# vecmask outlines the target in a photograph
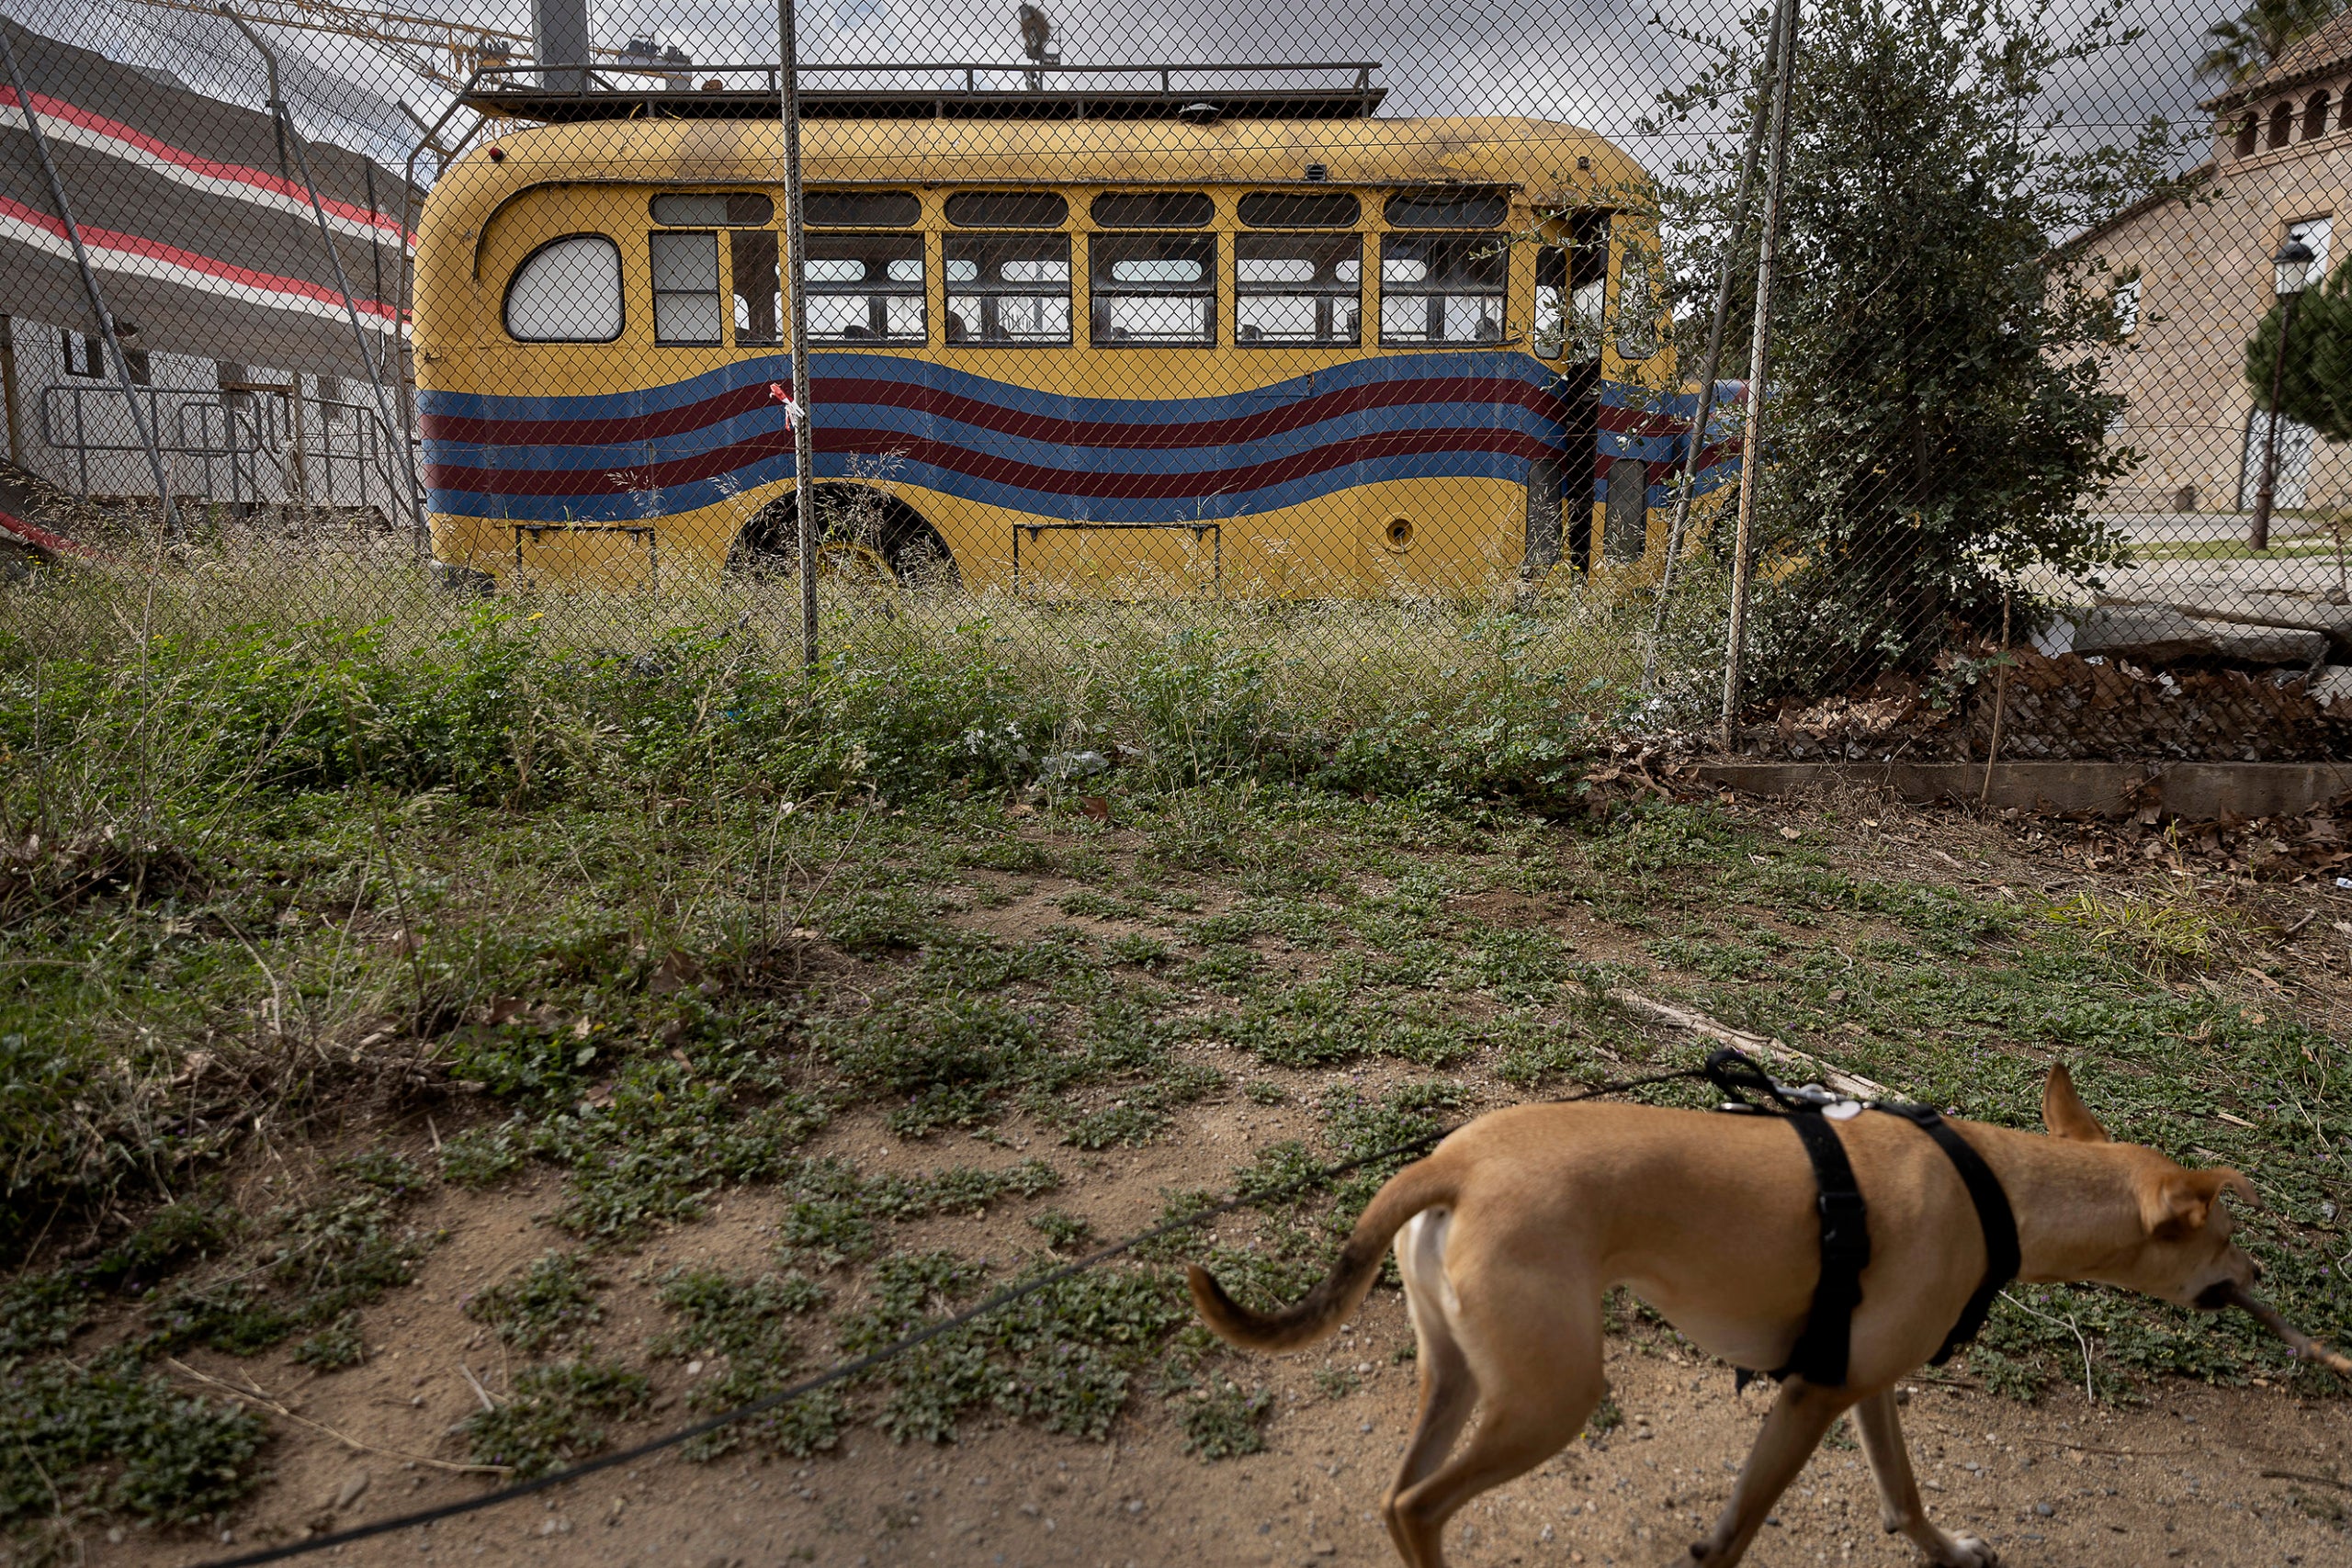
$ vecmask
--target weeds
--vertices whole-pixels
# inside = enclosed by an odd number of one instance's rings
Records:
[[[109,1353],[83,1370],[58,1359],[39,1361],[0,1380],[0,1527],[40,1516],[75,1517],[87,1512],[119,1513],[161,1524],[189,1523],[218,1517],[262,1479],[256,1461],[268,1433],[260,1419],[232,1404],[190,1396],[122,1353]]]
[[[1227,1380],[1198,1389],[1180,1404],[1185,1450],[1209,1462],[1264,1451],[1263,1427],[1273,1403],[1272,1393],[1261,1390],[1245,1393],[1238,1384]]]
[[[1075,1251],[1092,1238],[1091,1224],[1083,1219],[1057,1210],[1048,1210],[1029,1217],[1029,1224],[1046,1237],[1048,1247],[1056,1252],[1068,1253]]]
[[[534,1355],[553,1344],[577,1342],[603,1317],[594,1295],[602,1283],[579,1256],[549,1251],[506,1282],[483,1290],[465,1303],[465,1314],[491,1327],[500,1340],[525,1353]]]
[[[828,1300],[824,1289],[798,1273],[737,1280],[717,1271],[673,1269],[659,1283],[660,1300],[675,1315],[675,1325],[650,1343],[650,1353],[676,1359],[706,1356],[722,1363],[695,1383],[687,1405],[697,1412],[715,1412],[753,1402],[786,1385],[786,1375],[799,1358],[788,1318],[814,1313]],[[684,1450],[688,1458],[706,1461],[746,1445],[800,1458],[834,1445],[847,1411],[836,1392],[824,1390],[695,1438]],[[705,1371],[702,1359],[688,1362],[689,1375]]]
[[[2160,981],[2182,970],[2205,966],[2244,944],[2243,929],[2205,900],[2177,892],[2109,897],[2086,889],[2046,910],[2050,920],[2081,929],[2099,949],[2123,956]]]
[[[461,1424],[471,1463],[509,1467],[519,1479],[537,1476],[593,1454],[606,1445],[606,1420],[633,1416],[648,1400],[650,1388],[645,1377],[608,1362],[568,1360],[530,1367],[517,1372],[510,1396],[494,1409],[472,1416]]]

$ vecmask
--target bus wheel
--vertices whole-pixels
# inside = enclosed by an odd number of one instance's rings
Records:
[[[956,587],[960,580],[954,560],[937,532],[903,501],[881,490],[853,484],[822,484],[816,494],[818,569],[821,577],[852,587]],[[727,568],[731,574],[755,578],[796,576],[799,566],[797,510],[795,497],[787,495],[772,502],[752,519],[731,547]]]

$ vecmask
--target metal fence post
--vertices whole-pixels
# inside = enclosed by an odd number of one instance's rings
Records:
[[[8,463],[20,469],[26,467],[22,434],[22,412],[19,395],[13,317],[0,313],[0,403],[5,403],[5,417],[7,427]]]
[[[1770,22],[1761,74],[1768,85],[1758,97],[1745,149],[1730,231],[1726,237],[1688,450],[1679,480],[1648,644],[1645,653],[1644,691],[1655,693],[1662,641],[1679,557],[1694,498],[1695,482],[1713,408],[1714,388],[1719,375],[1738,250],[1747,224],[1748,209],[1778,76],[1783,14],[1794,0],[1777,0]]]
[[[1737,746],[1737,711],[1741,690],[1756,501],[1761,478],[1765,398],[1769,374],[1769,326],[1777,266],[1793,73],[1800,17],[1800,0],[1787,0],[1779,47],[1779,70],[1773,84],[1770,161],[1766,183],[1751,346],[1747,416],[1742,441],[1742,480],[1735,540],[1732,589],[1728,620],[1722,726],[1726,748]]]
[[[819,658],[818,638],[816,504],[805,287],[805,245],[800,129],[797,77],[797,20],[795,0],[779,0],[779,106],[785,160],[786,213],[784,279],[789,305],[792,400],[786,413],[795,435],[795,499],[797,525],[804,665],[813,669]]]
[[[62,181],[52,159],[49,141],[4,28],[0,29],[0,54],[5,56],[12,88],[32,136],[53,202],[72,246],[86,294],[134,426],[144,447],[167,533],[175,542],[184,541],[185,534],[172,497],[158,443],[146,413],[141,410],[127,360]]]

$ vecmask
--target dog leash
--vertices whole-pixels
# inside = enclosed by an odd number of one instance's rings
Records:
[[[1975,1150],[1930,1106],[1898,1100],[1853,1101],[1815,1085],[1790,1086],[1773,1081],[1752,1059],[1726,1049],[1708,1058],[1707,1076],[1730,1095],[1721,1112],[1783,1116],[1801,1138],[1815,1173],[1821,1225],[1821,1271],[1807,1321],[1787,1363],[1766,1374],[1779,1381],[1794,1374],[1817,1386],[1843,1386],[1849,1363],[1852,1316],[1861,1302],[1860,1276],[1871,1259],[1866,1203],[1834,1124],[1871,1110],[1908,1120],[1934,1141],[1955,1168],[1977,1213],[1986,1249],[1986,1271],[1929,1364],[1940,1366],[1982,1330],[1996,1295],[2018,1273],[2021,1253],[2013,1210],[1996,1176]],[[1744,1368],[1736,1372],[1736,1385],[1744,1388],[1758,1373]],[[1758,1104],[1748,1094],[1762,1094],[1770,1103]]]

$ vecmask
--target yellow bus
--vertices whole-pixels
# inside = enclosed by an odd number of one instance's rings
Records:
[[[902,577],[929,570],[967,588],[1042,593],[1316,595],[1435,592],[1639,558],[1651,549],[1684,440],[1654,266],[1658,243],[1643,170],[1606,140],[1572,127],[1524,118],[1258,119],[1172,113],[1120,119],[838,118],[805,121],[806,297],[820,502],[853,547]],[[720,117],[593,119],[514,129],[450,166],[418,224],[413,337],[435,560],[466,581],[639,591],[792,559],[794,463],[775,122]]]

